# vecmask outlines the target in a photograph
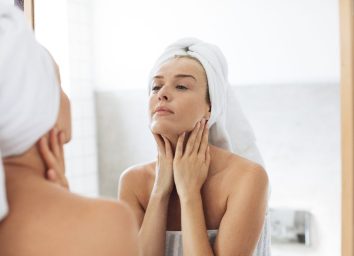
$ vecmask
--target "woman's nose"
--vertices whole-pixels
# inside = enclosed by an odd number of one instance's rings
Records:
[[[169,98],[171,98],[169,93],[165,86],[164,86],[159,90],[158,95],[158,99],[161,100],[165,100],[167,101],[171,99]]]

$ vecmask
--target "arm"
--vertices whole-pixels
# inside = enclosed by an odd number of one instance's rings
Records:
[[[165,236],[167,213],[168,197],[152,192],[150,198],[146,211],[141,206],[135,192],[134,193],[133,188],[138,187],[135,181],[132,173],[126,172],[121,176],[118,195],[118,199],[128,204],[132,210],[136,219],[137,219],[139,227],[139,233],[138,235],[140,244],[142,249],[143,255],[164,255]],[[152,234],[154,235],[152,239]]]
[[[165,253],[165,246],[166,230],[168,206],[170,194],[173,188],[172,165],[172,152],[170,144],[168,140],[157,135],[154,135],[157,141],[159,150],[159,154],[155,172],[155,180],[153,188],[150,195],[149,203],[145,212],[140,205],[138,198],[132,189],[136,187],[141,187],[134,181],[138,181],[138,177],[132,177],[134,173],[126,172],[121,178],[118,198],[131,206],[138,220],[140,229],[139,232],[139,240],[141,244],[143,253],[144,255],[163,256]]]
[[[197,193],[181,199],[181,215],[182,221],[183,243],[183,247],[184,255],[202,255],[200,256],[214,255],[209,240],[206,227],[204,213],[203,209],[202,200],[200,193]]]
[[[144,219],[139,232],[139,238],[143,248],[144,248],[144,255],[165,255],[165,247],[167,215],[169,196],[159,194],[152,192],[149,202],[148,206],[145,213]]]
[[[262,167],[257,166],[257,167],[248,171],[237,183],[233,192],[228,198],[227,209],[220,224],[218,234],[214,246],[214,251],[216,255],[251,256],[255,248],[261,232],[264,223],[265,213],[267,206],[268,178],[266,173]]]
[[[181,208],[181,220],[183,236],[182,237],[184,255],[203,256],[213,255],[213,251],[209,242],[203,209],[201,193],[200,190],[207,177],[210,161],[210,154],[208,144],[208,127],[204,121],[202,121],[196,125],[188,140],[185,151],[183,153],[183,146],[184,136],[180,136],[177,144],[174,162],[174,174],[177,191],[180,198]]]

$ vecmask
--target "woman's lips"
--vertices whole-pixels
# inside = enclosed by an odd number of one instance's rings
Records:
[[[164,116],[174,114],[170,111],[164,110],[159,110],[155,112],[155,115],[162,116]]]
[[[169,107],[164,106],[160,106],[156,108],[155,111],[155,115],[162,116],[170,115],[173,114],[173,111],[168,108]]]

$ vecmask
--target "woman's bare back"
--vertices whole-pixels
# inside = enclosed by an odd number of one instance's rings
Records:
[[[18,256],[23,255],[29,256],[54,255],[78,256],[83,255],[138,255],[138,247],[136,237],[137,227],[128,208],[124,204],[109,201],[89,199],[73,194],[46,181],[40,177],[29,174],[17,174],[7,172],[7,192],[10,209],[10,215],[0,223],[0,255],[5,256],[14,255]]]

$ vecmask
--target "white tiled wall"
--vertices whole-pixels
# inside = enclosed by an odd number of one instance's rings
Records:
[[[71,95],[70,96],[72,105],[73,134],[71,143],[67,147],[67,172],[72,191],[87,195],[94,196],[98,195],[96,144],[95,117],[93,91],[92,60],[91,29],[90,31],[91,21],[91,0],[68,0],[68,9],[69,55]]]
[[[38,39],[53,55],[60,67],[62,79],[62,86],[68,95],[71,101],[73,137],[70,143],[65,146],[66,168],[67,176],[69,180],[71,191],[84,195],[94,196],[98,196],[97,168],[95,118],[93,91],[92,61],[91,28],[92,17],[91,14],[91,0],[54,0],[50,1],[42,0],[36,0],[35,4],[36,22],[36,35]]]

